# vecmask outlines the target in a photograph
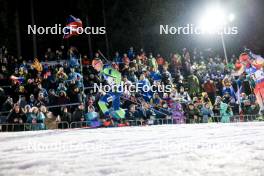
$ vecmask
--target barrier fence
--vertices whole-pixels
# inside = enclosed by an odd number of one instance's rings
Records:
[[[0,124],[0,132],[5,132],[26,131],[36,131],[41,130],[56,129],[61,130],[59,129],[64,129],[85,128],[95,128],[91,125],[91,121],[86,121],[72,122],[70,123],[66,121],[63,121],[59,122],[54,122],[51,126],[50,124],[38,123],[30,124],[32,123],[14,124]],[[121,125],[117,123],[110,124],[109,126],[113,127],[124,126],[134,126],[155,125],[184,124],[187,123],[202,123],[200,120],[199,122],[194,119],[192,120],[188,119],[184,119],[182,120],[169,118],[165,119],[156,119],[152,118],[154,119],[142,120],[126,120],[125,124]],[[244,122],[261,121],[262,119],[257,115],[235,115],[230,118],[230,123]],[[208,123],[216,123],[221,122],[221,117],[219,116],[214,116],[208,119]],[[97,127],[107,127],[102,123],[96,126]]]
[[[65,121],[61,121],[63,122],[55,122],[53,127],[48,127],[50,126],[43,124],[45,123],[37,123],[31,124],[33,123],[14,124],[0,124],[0,132],[7,132],[24,131],[37,131],[41,130],[56,129],[69,129],[69,123]]]

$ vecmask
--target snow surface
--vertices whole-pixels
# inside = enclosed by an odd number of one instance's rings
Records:
[[[216,176],[233,175],[241,176],[264,175],[264,123],[260,122],[254,122],[252,123],[212,124],[193,124],[134,127],[114,128],[92,129],[55,130],[27,132],[0,133],[0,175],[6,176],[33,175],[48,176],[89,175],[93,176],[102,175],[120,176],[159,175],[165,176],[186,175],[212,175]]]

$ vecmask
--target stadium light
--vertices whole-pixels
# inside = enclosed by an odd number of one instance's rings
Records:
[[[204,15],[201,19],[200,26],[205,32],[212,33],[216,32],[217,28],[222,27],[226,22],[225,18],[225,14],[223,10],[222,9],[218,7],[213,7],[215,8],[211,8],[207,9]]]
[[[235,19],[235,15],[232,13],[228,15],[226,15],[225,11],[219,6],[214,6],[207,8],[207,9],[201,19],[200,22],[199,26],[201,30],[205,33],[213,34],[219,32],[219,29],[221,29],[229,23],[227,22],[231,22]],[[221,38],[222,43],[225,57],[226,62],[228,65],[228,62],[225,44],[223,33],[224,32],[220,32]]]
[[[235,15],[231,13],[232,14],[229,14],[228,18],[230,22],[234,21],[235,17]]]

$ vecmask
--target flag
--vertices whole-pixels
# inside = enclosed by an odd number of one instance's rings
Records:
[[[255,54],[251,52],[250,53],[251,58],[253,58],[254,59],[252,63],[253,66],[257,69],[259,69],[263,67],[264,63],[264,58],[262,56]]]
[[[255,54],[251,52],[251,54],[252,58],[253,58],[258,61],[263,62],[264,62],[264,58],[260,55]]]
[[[64,30],[64,34],[63,39],[67,39],[71,37],[72,36],[80,34],[78,32],[78,31],[81,27],[82,29],[82,21],[78,18],[75,17],[71,15],[67,18],[66,28],[65,26]]]
[[[25,78],[23,77],[19,77],[12,75],[11,75],[10,79],[15,83],[22,84],[25,80]]]

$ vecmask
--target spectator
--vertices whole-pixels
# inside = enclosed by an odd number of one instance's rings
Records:
[[[82,104],[80,104],[73,113],[72,117],[72,121],[75,122],[84,121],[85,120],[84,115],[84,105]]]
[[[157,54],[156,61],[158,65],[158,69],[161,73],[162,71],[163,66],[165,63],[165,61],[163,57],[159,54]]]
[[[83,66],[87,66],[91,65],[91,61],[92,60],[88,59],[87,55],[84,55],[82,59],[82,64]]]
[[[114,59],[113,57],[113,62],[118,63],[118,64],[122,62],[122,60],[119,54],[119,52],[116,52],[115,55]]]
[[[13,109],[8,115],[7,120],[8,123],[13,123],[22,124],[26,122],[26,116],[19,105],[17,104],[16,104]]]
[[[132,47],[130,47],[128,53],[129,54],[127,54],[129,59],[132,60],[135,56],[134,48]]]
[[[60,94],[61,92],[65,92],[66,94],[67,89],[64,83],[59,83],[59,86],[58,86],[56,94]]]
[[[48,111],[46,107],[44,106],[42,106],[41,109],[41,114],[42,112],[45,117],[44,122],[44,123],[47,129],[54,129],[58,128],[58,126],[57,122],[58,122],[61,120],[55,116],[52,112]]]
[[[216,89],[214,82],[208,77],[204,84],[202,86],[204,90],[208,95],[208,96],[210,99],[213,105],[215,101]]]
[[[69,65],[71,68],[75,68],[80,66],[79,60],[78,57],[78,52],[76,48],[75,47],[71,47],[69,50],[68,54],[69,56]]]
[[[54,52],[52,52],[51,48],[48,48],[46,54],[45,52],[45,57],[47,61],[53,61],[55,59],[55,55]]]
[[[12,98],[9,96],[8,96],[1,109],[3,111],[9,111],[13,108],[14,104],[13,102],[13,98]]]
[[[123,55],[122,62],[124,65],[125,66],[129,66],[130,60],[126,53]]]
[[[44,97],[44,95],[41,91],[38,95],[37,101],[36,102],[36,106],[39,107],[43,105],[44,105],[44,106],[48,104],[48,97]]]
[[[56,74],[56,80],[58,80],[58,82],[62,82],[68,79],[68,77],[66,73],[64,71],[63,66],[62,68],[61,66]]]
[[[180,103],[176,101],[176,102],[173,103],[171,108],[172,114],[172,119],[174,119],[177,124],[180,123],[185,123],[185,119],[186,119],[184,115],[183,107],[182,107],[181,103]]]
[[[24,112],[26,116],[26,122],[28,123],[32,123],[33,116],[32,107],[31,109],[30,105],[26,105],[25,108]]]
[[[208,104],[209,104],[210,108],[211,107],[212,109],[213,105],[210,98],[209,97],[207,93],[208,92],[202,92],[202,97],[201,98],[202,104],[205,104],[203,105]]]
[[[157,70],[158,69],[158,65],[155,56],[154,58],[151,52],[149,55],[148,61],[149,63],[148,62],[149,67],[154,68],[154,70]]]
[[[191,99],[187,91],[186,92],[183,86],[182,88],[181,86],[180,91],[178,95],[179,99],[180,97],[181,102],[187,103],[191,101]]]
[[[212,122],[212,118],[214,115],[214,114],[209,103],[205,103],[203,107],[201,108],[202,122],[205,123]]]
[[[92,62],[92,66],[98,73],[103,67],[103,63],[101,59],[99,57],[99,53],[95,53],[95,57]]]
[[[129,108],[126,113],[126,119],[129,120],[133,120],[140,119],[139,113],[136,109],[136,105],[135,104],[131,104],[129,107]]]
[[[187,123],[200,123],[200,114],[199,109],[198,109],[193,105],[195,104],[190,103],[188,106],[186,113],[187,119]]]
[[[153,97],[150,101],[150,102],[154,108],[158,108],[161,107],[162,101],[162,100],[159,95],[158,93],[154,93]]]
[[[60,91],[59,96],[57,98],[57,103],[58,105],[69,104],[70,102],[69,97],[68,99],[67,95],[65,91]]]
[[[226,103],[228,103],[226,99],[224,99],[220,104],[220,110],[221,122],[226,123],[230,122],[230,118],[231,116],[232,118],[233,114],[231,107]]]
[[[65,121],[69,123],[69,125],[72,121],[72,115],[69,111],[67,107],[63,107],[62,109],[62,113],[61,120],[63,123]]]
[[[190,94],[191,97],[197,96],[200,92],[200,83],[198,78],[196,78],[198,77],[193,74],[195,73],[191,73],[190,77],[189,75],[188,78],[188,90]]]

